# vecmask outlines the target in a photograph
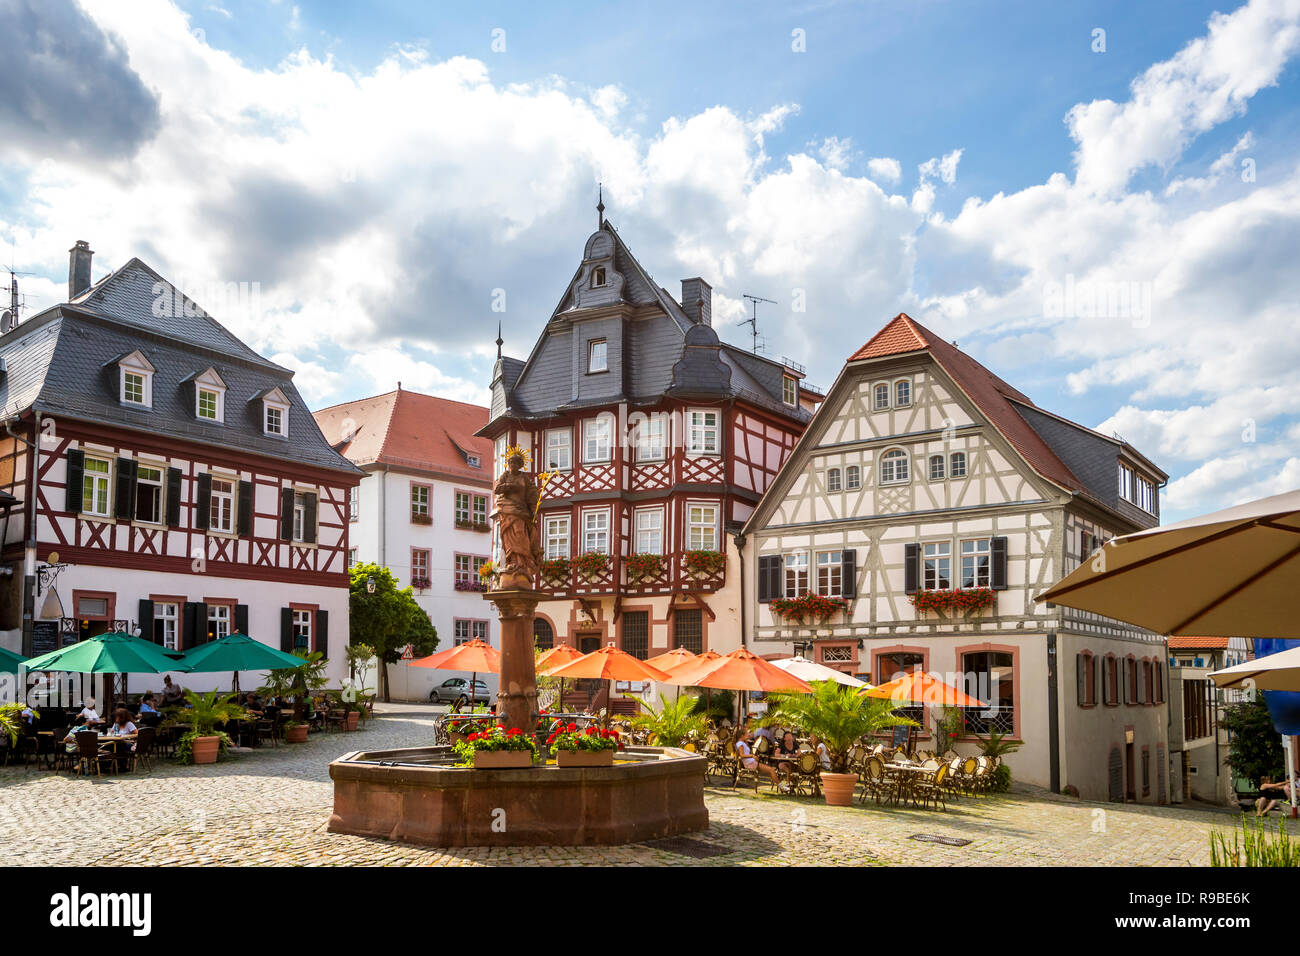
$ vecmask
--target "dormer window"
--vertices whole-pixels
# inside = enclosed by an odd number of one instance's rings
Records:
[[[597,339],[589,342],[589,351],[588,374],[608,371],[607,358],[607,343],[605,339]]]
[[[217,423],[224,423],[224,397],[227,386],[214,369],[210,368],[195,378],[195,415],[200,420]]]
[[[797,403],[797,380],[791,376],[784,376],[782,392],[783,403],[788,406],[795,406]]]
[[[122,404],[147,408],[152,408],[152,376],[154,368],[140,351],[136,351],[118,360],[120,380],[119,399]]]
[[[283,409],[273,406],[267,405],[265,409],[266,415],[265,430],[268,434],[279,435],[283,436],[284,432]]]
[[[277,437],[288,437],[288,419],[290,404],[287,398],[279,388],[274,388],[262,395],[262,418],[264,434]]]
[[[597,267],[593,269],[591,275],[591,288],[600,288],[606,286],[606,271],[604,267]]]
[[[475,455],[469,455],[467,458],[467,466],[474,468],[481,468],[481,460],[479,456]]]
[[[197,413],[198,417],[214,421],[221,421],[221,394],[218,390],[200,388],[198,392]]]

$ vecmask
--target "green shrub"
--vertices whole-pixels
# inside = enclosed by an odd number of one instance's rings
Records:
[[[1231,842],[1226,831],[1213,831],[1210,836],[1211,867],[1289,867],[1300,866],[1300,852],[1295,845],[1291,844],[1286,826],[1279,820],[1275,826],[1262,817],[1256,818],[1253,829],[1243,813],[1241,820],[1241,832],[1231,831]]]

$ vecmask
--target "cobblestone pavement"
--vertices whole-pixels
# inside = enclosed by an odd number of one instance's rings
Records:
[[[379,705],[377,716],[356,734],[314,734],[306,744],[253,751],[213,766],[185,768],[163,758],[150,773],[89,778],[12,767],[0,769],[0,860],[11,865],[233,864],[384,865],[500,865],[504,864],[737,865],[1080,865],[1113,866],[1207,864],[1210,830],[1235,824],[1232,815],[1204,811],[1086,803],[1034,792],[964,800],[951,804],[947,813],[872,805],[828,808],[819,800],[711,788],[705,793],[711,821],[709,829],[673,847],[646,844],[609,848],[474,848],[447,851],[329,833],[324,829],[333,799],[327,763],[348,750],[420,745],[429,741],[434,710],[426,705]],[[971,840],[963,848],[918,842],[909,837],[920,833]]]

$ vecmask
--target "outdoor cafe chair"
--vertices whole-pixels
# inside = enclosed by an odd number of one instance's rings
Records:
[[[138,763],[142,761],[148,769],[152,771],[151,759],[153,748],[155,744],[157,732],[155,728],[146,726],[138,729],[136,746],[131,758],[130,770],[134,772]]]
[[[815,752],[809,751],[803,751],[798,756],[794,772],[790,774],[795,793],[816,796],[821,795],[820,762]]]
[[[747,784],[752,781],[756,794],[759,786],[759,777],[757,766],[750,768],[745,767],[744,763],[739,753],[735,750],[733,744],[732,753],[733,758],[732,781],[732,789],[735,790],[742,780]]]
[[[77,747],[77,765],[79,772],[88,775],[90,766],[94,766],[96,775],[102,775],[102,765],[108,763],[111,768],[114,764],[114,755],[101,751],[99,744],[99,734],[94,731],[82,731],[75,734],[75,740]]]
[[[883,761],[877,756],[867,757],[859,776],[859,781],[862,787],[862,792],[859,799],[859,803],[865,803],[868,796],[872,797],[879,806],[886,799],[893,799],[896,803],[896,788],[893,782],[886,776]]]
[[[946,804],[944,783],[949,767],[945,764],[940,764],[935,770],[922,774],[917,774],[911,786],[911,794],[914,802],[918,802],[923,806],[935,805],[936,810],[941,803],[946,812]]]

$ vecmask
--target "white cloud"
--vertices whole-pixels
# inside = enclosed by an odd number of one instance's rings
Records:
[[[844,172],[847,168],[853,156],[852,138],[842,138],[833,136],[824,139],[818,147],[816,154],[824,166]]]
[[[964,150],[959,148],[946,154],[941,158],[932,158],[919,165],[918,170],[920,180],[923,184],[937,176],[943,183],[951,185],[956,182],[957,168]]]
[[[868,160],[867,165],[869,176],[879,182],[896,183],[901,180],[902,173],[901,164],[897,159],[886,157],[876,157]]]

